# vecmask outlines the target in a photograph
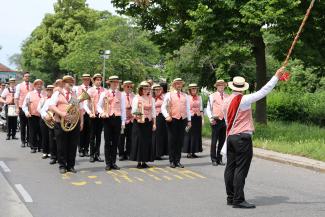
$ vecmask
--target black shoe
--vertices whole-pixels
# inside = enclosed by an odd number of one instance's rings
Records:
[[[217,164],[221,166],[224,166],[226,164],[221,161],[218,161]]]
[[[48,155],[47,154],[43,154],[42,159],[47,159],[48,157]]]
[[[73,173],[77,173],[77,172],[74,168],[74,167],[67,169],[67,171]]]
[[[60,174],[65,174],[66,173],[66,169],[64,168],[60,168],[59,170]]]
[[[35,149],[31,149],[31,153],[36,153],[36,150]]]
[[[112,168],[110,169],[116,170],[120,170],[120,169],[116,164],[112,164],[110,167]]]
[[[187,158],[192,158],[192,155],[191,154],[187,154]]]
[[[184,166],[179,162],[177,162],[176,165],[176,167],[184,168]]]
[[[18,138],[14,136],[11,138],[14,140],[18,140]]]
[[[103,162],[105,161],[101,159],[100,156],[95,156],[94,160],[99,162]]]
[[[218,166],[218,163],[216,161],[212,161],[212,165],[214,166]]]
[[[54,159],[50,159],[52,160],[48,163],[51,165],[56,164],[56,160]]]
[[[83,152],[80,152],[79,155],[79,157],[84,157],[85,156]]]
[[[90,158],[89,162],[94,163],[95,162],[95,158],[92,156],[90,156]]]
[[[250,209],[255,208],[257,207],[253,204],[248,203],[247,201],[244,201],[238,204],[233,204],[233,208],[237,208]]]
[[[151,167],[146,164],[147,163],[142,163],[142,168],[149,168]]]
[[[27,141],[26,143],[26,146],[29,147],[30,147],[30,145]]]
[[[138,163],[137,165],[137,169],[142,169],[143,168],[141,163]]]
[[[170,162],[170,167],[172,168],[176,168],[176,166],[174,162]]]
[[[89,153],[90,152],[86,151],[84,152],[84,156],[89,157]]]
[[[23,148],[27,147],[26,146],[25,143],[22,143],[21,146]]]
[[[200,158],[194,153],[190,156],[192,156],[192,158]]]
[[[105,170],[108,171],[112,170],[111,166],[107,165],[106,164]]]
[[[7,136],[6,140],[10,140],[10,136]]]

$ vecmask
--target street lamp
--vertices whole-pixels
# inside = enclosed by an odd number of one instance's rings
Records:
[[[102,59],[103,57],[103,82],[102,80],[103,84],[103,87],[105,87],[105,80],[106,82],[105,75],[105,62],[107,58],[108,60],[111,53],[111,51],[109,50],[100,50],[99,53],[101,57]]]

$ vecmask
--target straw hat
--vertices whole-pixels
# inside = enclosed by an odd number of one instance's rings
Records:
[[[47,90],[51,90],[54,89],[54,85],[47,85],[46,88]]]
[[[151,85],[146,81],[142,81],[139,86],[140,87],[148,87]]]
[[[109,82],[115,81],[119,81],[119,77],[115,75],[111,76],[108,78]]]
[[[83,73],[82,78],[90,78],[91,77],[90,74],[84,74]]]
[[[74,83],[74,78],[73,77],[69,75],[65,75],[64,77],[63,75],[62,81],[66,83]]]
[[[228,84],[229,88],[230,88],[235,91],[244,91],[248,89],[249,88],[249,84],[247,83],[243,77],[237,76],[235,77],[234,77],[232,82],[228,82]]]
[[[132,81],[128,80],[127,80],[123,82],[122,87],[123,88],[125,87],[123,86],[131,85],[133,88],[134,85]]]
[[[41,79],[36,79],[33,83],[33,85],[36,85],[37,83],[41,83],[42,86],[43,82]]]
[[[195,83],[192,83],[188,85],[188,89],[197,89],[198,87],[199,86]]]
[[[97,73],[93,76],[93,80],[95,80],[97,78],[101,78],[102,80],[102,75],[98,73]]]
[[[158,84],[153,84],[152,87],[153,90],[157,89],[161,89],[162,87]]]
[[[218,79],[214,85],[214,87],[218,88],[216,87],[218,86],[227,86],[227,82],[223,81],[225,80],[220,79],[219,81]]]
[[[175,84],[180,82],[181,83],[184,85],[185,82],[181,79],[183,78],[175,78],[172,83],[172,86],[176,85]]]

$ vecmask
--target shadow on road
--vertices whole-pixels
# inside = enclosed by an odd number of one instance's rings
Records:
[[[292,204],[296,205],[307,204],[325,204],[325,202],[318,201],[312,202],[305,201],[299,202],[289,201],[290,199],[289,197],[281,196],[274,196],[268,197],[262,196],[258,196],[250,201],[258,206],[270,206],[280,204]]]

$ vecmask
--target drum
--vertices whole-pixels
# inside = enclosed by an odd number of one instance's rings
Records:
[[[16,117],[17,115],[16,110],[16,106],[14,105],[8,105],[8,117]]]

